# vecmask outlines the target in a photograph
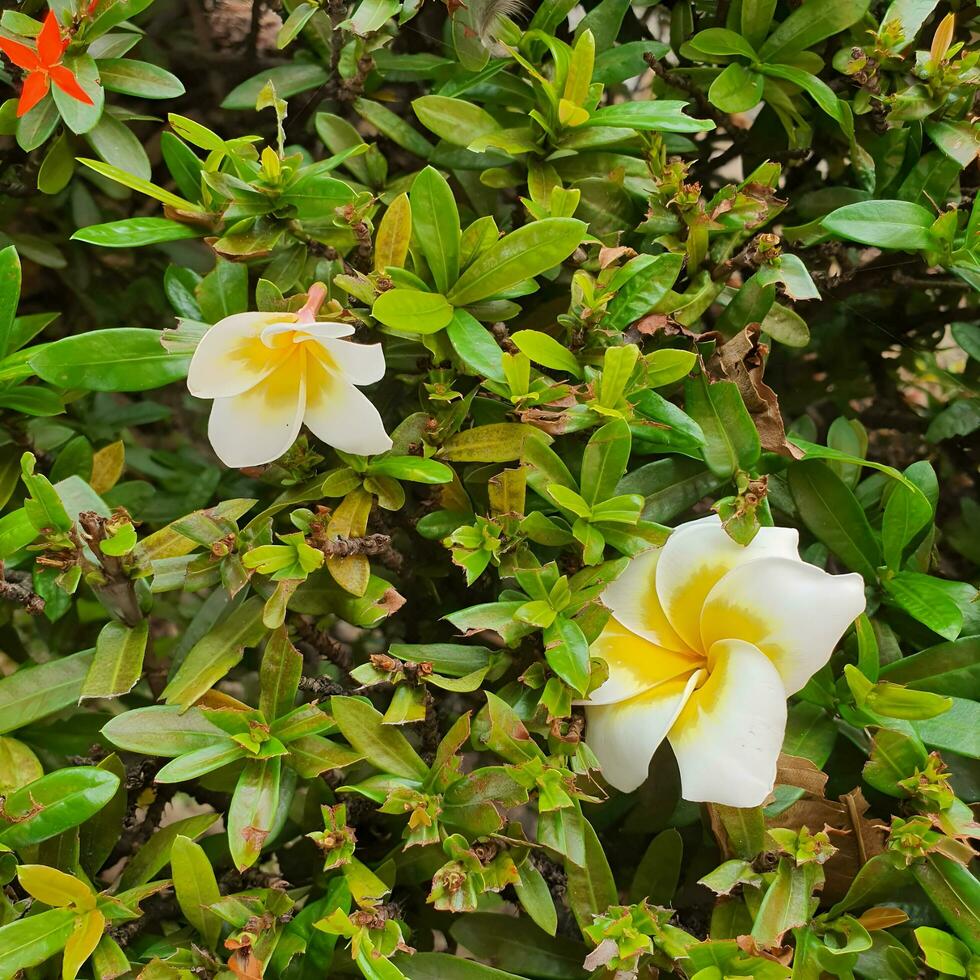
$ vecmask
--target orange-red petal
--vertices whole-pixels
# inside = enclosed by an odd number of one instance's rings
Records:
[[[0,37],[0,49],[14,65],[23,69],[32,70],[40,67],[40,62],[35,51],[28,46],[4,37]]]
[[[93,105],[93,100],[81,86],[72,72],[62,65],[54,65],[49,70],[50,76],[59,89],[74,98],[88,105]]]
[[[37,50],[42,64],[50,67],[58,62],[67,45],[67,41],[62,40],[59,23],[53,11],[49,11],[44,21],[37,39]]]
[[[23,116],[42,100],[49,90],[49,77],[44,71],[36,71],[30,73],[25,80],[18,105],[16,114],[18,118]]]

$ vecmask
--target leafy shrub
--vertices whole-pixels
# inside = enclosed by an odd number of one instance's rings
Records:
[[[15,94],[0,106],[0,507],[0,977],[285,978],[361,975],[369,980],[851,978],[976,977],[980,960],[980,887],[970,870],[980,751],[977,461],[980,256],[975,8],[926,0],[589,0],[518,5],[500,0],[292,0],[236,6],[226,0],[28,0],[0,15],[1,79]]]

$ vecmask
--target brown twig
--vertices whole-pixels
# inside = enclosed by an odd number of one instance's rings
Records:
[[[727,131],[731,131],[731,124],[728,117],[711,104],[707,97],[691,80],[672,70],[651,52],[646,52],[643,56],[644,60],[654,73],[658,77],[670,86],[679,90],[690,96],[697,106],[699,112],[710,117],[721,127]]]
[[[13,602],[23,607],[30,616],[37,616],[43,613],[45,606],[45,599],[33,591],[26,583],[30,581],[29,573],[13,572],[5,573],[2,560],[0,562],[0,598]]]

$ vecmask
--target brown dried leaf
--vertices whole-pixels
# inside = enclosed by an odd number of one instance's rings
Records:
[[[804,826],[814,834],[825,829],[838,851],[823,866],[826,882],[821,898],[824,903],[831,904],[842,898],[859,869],[872,857],[883,852],[886,829],[878,823],[864,817],[869,807],[859,788],[834,801],[812,798],[804,798],[770,821],[769,826],[798,830]]]
[[[618,246],[614,247],[601,247],[599,253],[599,265],[600,269],[604,269],[617,260],[624,257],[631,258],[636,256],[636,251],[628,246]]]
[[[406,599],[393,587],[389,587],[382,596],[376,605],[384,611],[386,616],[391,616],[406,604]]]
[[[781,753],[777,762],[776,784],[794,786],[804,790],[808,795],[823,798],[828,776],[818,768],[808,759]]]
[[[779,946],[766,949],[760,947],[751,935],[742,935],[735,938],[736,943],[740,949],[748,955],[765,959],[788,966],[792,960],[794,950],[794,946]]]
[[[759,324],[750,324],[742,331],[717,349],[707,365],[709,373],[713,378],[735,382],[759,433],[763,449],[796,459],[802,458],[803,452],[786,440],[785,427],[779,408],[777,395],[763,380],[765,347],[758,344]]]

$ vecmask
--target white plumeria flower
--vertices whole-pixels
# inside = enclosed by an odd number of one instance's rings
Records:
[[[341,451],[361,455],[382,453],[393,446],[376,408],[357,387],[378,382],[386,372],[382,345],[363,345],[339,339],[354,334],[351,325],[314,320],[327,292],[318,282],[310,288],[306,305],[298,312],[250,312],[231,315],[214,324],[203,337],[192,358],[187,383],[192,396],[214,400],[207,431],[214,450],[225,465],[236,468],[261,465],[277,459],[294,443],[304,422],[319,439]]]
[[[602,596],[613,615],[591,650],[608,662],[609,678],[587,701],[587,742],[596,754],[608,783],[627,793],[644,783],[652,755],[666,736],[679,765],[684,799],[740,807],[760,806],[772,791],[787,718],[786,697],[799,690],[828,659],[846,629],[865,608],[864,581],[856,574],[832,575],[799,559],[797,530],[763,526],[747,548],[733,542],[715,516],[677,527],[663,547],[638,555]]]

